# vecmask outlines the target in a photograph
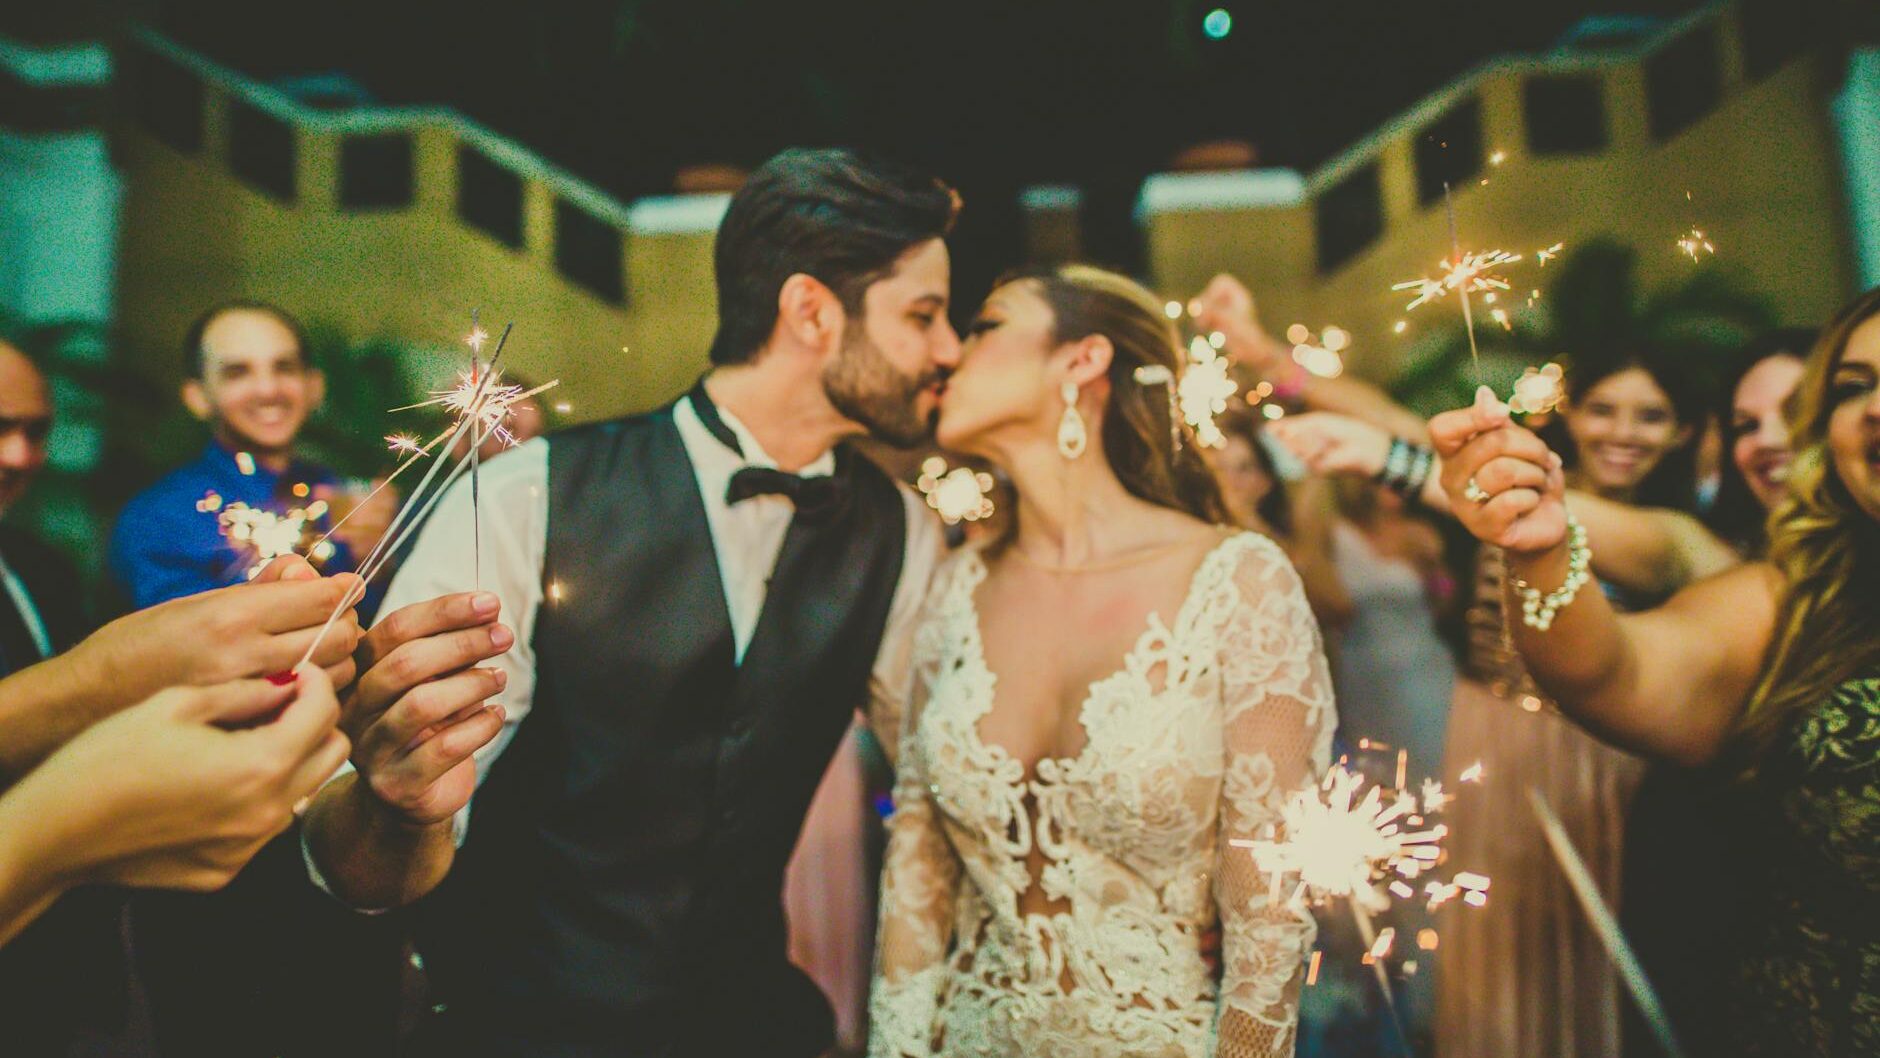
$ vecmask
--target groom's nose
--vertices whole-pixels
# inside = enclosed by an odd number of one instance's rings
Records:
[[[931,354],[933,361],[936,365],[949,371],[958,366],[960,360],[961,344],[957,333],[950,320],[944,319],[939,325],[933,342]]]

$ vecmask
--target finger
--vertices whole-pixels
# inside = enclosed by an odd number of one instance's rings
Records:
[[[416,686],[394,703],[361,739],[371,741],[374,752],[382,748],[394,752],[404,750],[427,729],[442,726],[453,716],[471,707],[480,705],[503,690],[508,678],[501,670],[478,668],[464,671]]]
[[[311,663],[295,667],[295,696],[274,723],[255,731],[255,736],[275,744],[295,758],[312,753],[336,728],[340,713],[336,695],[323,670]]]
[[[1479,433],[1467,441],[1451,456],[1445,458],[1445,481],[1465,482],[1478,474],[1485,465],[1499,457],[1527,461],[1539,466],[1547,465],[1549,450],[1545,443],[1529,431],[1510,424]]]
[[[272,583],[285,580],[303,580],[318,579],[319,573],[300,555],[283,555],[274,559],[258,573],[251,583]]]
[[[1482,505],[1484,516],[1509,528],[1520,517],[1538,508],[1542,495],[1536,490],[1528,488],[1514,488],[1493,497]]]
[[[501,706],[493,705],[478,710],[473,715],[442,730],[413,749],[404,759],[401,771],[421,785],[429,785],[474,756],[475,752],[490,743],[503,728],[505,715]]]
[[[1508,407],[1497,399],[1486,385],[1478,387],[1475,401],[1469,407],[1442,413],[1430,420],[1429,426],[1432,442],[1439,454],[1447,458],[1453,455],[1473,437],[1506,425],[1511,421]]]
[[[291,803],[296,803],[318,791],[342,766],[351,750],[351,743],[341,731],[331,730],[312,752],[306,756],[288,778],[285,790]]]
[[[244,615],[252,615],[252,624],[265,632],[278,633],[321,625],[348,599],[356,595],[361,582],[350,573],[332,577],[263,584],[240,585],[222,590],[241,607]]]
[[[505,625],[491,624],[432,635],[402,644],[366,670],[359,680],[356,695],[360,712],[369,715],[391,704],[421,683],[461,670],[502,654],[514,643],[514,635]]]
[[[1527,488],[1539,491],[1545,488],[1550,471],[1548,467],[1529,461],[1504,455],[1491,460],[1477,470],[1474,477],[1480,488],[1491,496],[1516,488]]]
[[[254,662],[257,671],[269,673],[285,671],[299,663],[312,647],[314,651],[311,661],[320,667],[337,666],[351,658],[361,637],[356,618],[350,611],[335,619],[325,630],[317,625],[271,636],[256,648]]]
[[[294,687],[261,679],[240,679],[206,687],[189,689],[180,696],[177,716],[192,722],[214,723],[224,726],[241,726],[276,714],[294,695]]]
[[[500,612],[500,599],[490,591],[446,595],[408,605],[382,617],[367,633],[359,652],[359,663],[368,670],[401,645],[440,633],[488,624],[494,621]]]

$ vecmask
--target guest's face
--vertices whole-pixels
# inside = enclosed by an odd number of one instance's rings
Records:
[[[1254,449],[1254,443],[1242,434],[1227,434],[1224,445],[1219,450],[1205,450],[1219,477],[1224,497],[1231,511],[1243,525],[1256,522],[1259,505],[1272,491],[1274,482]]]
[[[46,463],[47,442],[52,422],[52,406],[47,385],[37,369],[21,352],[0,342],[0,516],[20,499]]]
[[[1644,481],[1669,452],[1688,439],[1679,424],[1670,398],[1644,369],[1633,367],[1612,374],[1594,384],[1566,410],[1564,418],[1579,457],[1579,468],[1589,489],[1604,495],[1628,494]]]
[[[1062,398],[1050,372],[1051,354],[1056,343],[1054,315],[1031,281],[1021,280],[995,289],[977,313],[963,344],[958,368],[948,382],[939,414],[937,439],[942,447],[958,452],[988,455],[1000,439],[1053,437],[1064,408]]]
[[[235,309],[216,318],[203,333],[203,376],[185,383],[184,399],[193,412],[210,423],[224,443],[241,450],[277,453],[288,451],[324,392],[319,373],[310,369],[293,331],[268,313]]]
[[[947,315],[950,263],[945,243],[936,238],[911,249],[900,258],[892,274],[870,285],[864,293],[862,313],[845,320],[839,348],[823,372],[824,391],[837,410],[885,442],[907,448],[929,439],[948,373],[958,364],[960,343]]]
[[[1785,406],[1805,371],[1800,357],[1783,352],[1760,360],[1747,371],[1734,391],[1730,429],[1732,441],[1731,455],[1736,467],[1762,508],[1771,509],[1782,498],[1791,458],[1791,429],[1785,414]]]
[[[1871,317],[1852,331],[1845,352],[1828,380],[1830,410],[1826,444],[1836,472],[1859,507],[1870,517],[1880,521],[1880,316]]]

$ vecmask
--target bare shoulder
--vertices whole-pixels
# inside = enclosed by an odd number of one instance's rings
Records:
[[[1761,619],[1765,624],[1772,621],[1784,587],[1784,578],[1774,566],[1764,561],[1738,565],[1690,584],[1675,595],[1666,604],[1665,609],[1696,613],[1710,611],[1715,619],[1739,626],[1752,623],[1753,619]]]

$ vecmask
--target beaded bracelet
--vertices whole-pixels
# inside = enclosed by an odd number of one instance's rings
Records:
[[[1571,603],[1579,591],[1591,578],[1589,570],[1591,555],[1585,529],[1576,519],[1568,515],[1568,573],[1562,586],[1545,595],[1520,577],[1513,578],[1512,584],[1522,603],[1523,624],[1542,632],[1549,630],[1558,611]]]

